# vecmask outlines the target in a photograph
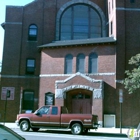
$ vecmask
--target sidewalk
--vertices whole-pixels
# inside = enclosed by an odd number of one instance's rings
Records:
[[[2,122],[0,122],[0,124],[2,124],[12,129],[15,129],[20,128],[15,124],[17,123],[5,123],[5,124]]]
[[[127,136],[128,128],[122,128],[122,133],[120,133],[120,128],[99,128],[96,130],[91,129],[89,132],[101,133],[114,134],[121,134],[125,135],[126,134]],[[20,128],[14,123],[5,123],[5,126],[6,126],[12,129],[15,129]],[[3,124],[4,126],[4,123],[1,123],[0,121],[0,124]]]
[[[96,130],[91,130],[91,132],[102,133],[107,133],[114,134],[126,134],[127,136],[128,128],[122,128],[122,129],[121,133],[120,132],[120,128],[99,128]]]

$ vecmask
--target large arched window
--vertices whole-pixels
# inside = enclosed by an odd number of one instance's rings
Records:
[[[67,54],[69,55],[66,55],[65,60],[65,74],[71,74],[72,72],[72,66],[73,56],[71,54]]]
[[[95,53],[91,53],[89,56],[89,73],[97,73],[97,69],[98,65],[97,67],[98,63],[98,55]]]
[[[81,53],[82,54],[78,54],[77,59],[77,70],[75,71],[83,73],[85,72],[85,55]]]
[[[101,20],[99,15],[96,10],[91,7],[92,6],[81,4],[76,4],[78,5],[74,5],[65,10],[61,18],[60,29],[61,27],[60,36],[60,40],[70,40],[81,39],[96,38],[101,37]]]

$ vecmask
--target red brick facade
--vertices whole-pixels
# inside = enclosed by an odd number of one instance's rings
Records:
[[[2,25],[5,31],[3,58],[1,80],[0,120],[3,121],[5,113],[5,105],[6,101],[2,97],[4,94],[3,87],[14,87],[14,100],[7,99],[6,116],[5,121],[15,121],[17,115],[20,111],[24,112],[29,109],[24,109],[19,105],[24,103],[23,97],[26,92],[30,92],[34,93],[33,99],[32,110],[35,110],[39,107],[45,104],[47,93],[52,93],[54,96],[54,104],[59,105],[65,105],[71,113],[91,113],[99,115],[99,123],[104,127],[104,114],[111,114],[116,116],[115,121],[115,126],[119,128],[120,116],[119,89],[123,89],[123,85],[119,83],[125,78],[124,73],[125,69],[129,69],[128,61],[131,57],[139,52],[139,38],[138,40],[139,32],[139,12],[140,2],[131,3],[130,1],[118,0],[106,0],[102,1],[96,0],[71,0],[36,0],[24,6],[6,6],[6,21]],[[96,10],[100,16],[101,24],[101,38],[95,38],[64,41],[60,40],[60,20],[63,13],[67,8],[73,5],[77,5],[81,4],[90,6]],[[122,107],[123,114],[122,121],[122,127],[135,126],[139,123],[140,110],[139,112],[140,101],[139,103],[140,94],[136,93],[132,95],[128,95],[124,89],[124,101]],[[98,54],[97,73],[89,73],[89,57],[92,52]],[[72,74],[65,74],[65,58],[67,54],[71,54],[73,56],[72,65]],[[85,57],[84,73],[77,72],[77,57],[81,52]],[[32,41],[28,40],[29,28],[28,27],[33,24],[37,25],[37,41]],[[30,75],[26,74],[27,66],[27,59],[35,59],[35,67],[34,74]],[[20,96],[21,92],[23,96],[22,100]]]

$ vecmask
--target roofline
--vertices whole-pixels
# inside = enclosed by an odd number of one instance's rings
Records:
[[[98,38],[86,39],[72,40],[59,41],[55,41],[51,43],[45,44],[37,47],[40,48],[51,48],[65,46],[70,46],[79,45],[94,44],[98,44],[111,43],[115,43],[116,41],[117,40],[113,37],[101,37],[103,38]]]

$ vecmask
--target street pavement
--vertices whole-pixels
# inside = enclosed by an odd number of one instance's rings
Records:
[[[117,128],[100,128],[100,127],[96,130],[90,129],[89,133],[90,132],[100,133],[114,135],[126,136],[129,129],[130,128],[121,128],[123,129]],[[5,122],[7,123],[0,123],[1,124],[2,124],[12,129],[19,129],[19,125],[18,127],[15,123],[9,123]]]

